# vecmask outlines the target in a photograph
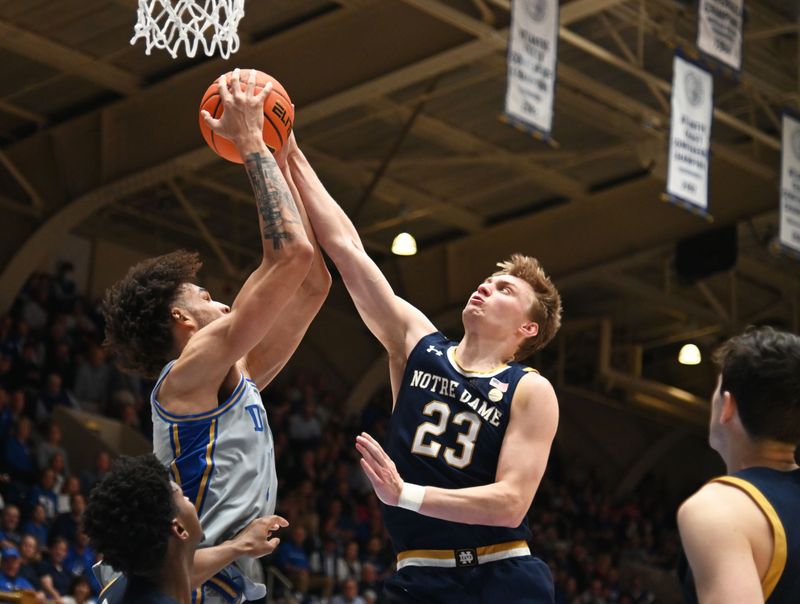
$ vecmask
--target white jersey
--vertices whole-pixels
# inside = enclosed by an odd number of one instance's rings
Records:
[[[158,390],[173,364],[174,360],[164,367],[151,395],[154,454],[169,469],[173,478],[196,508],[204,534],[200,547],[215,545],[233,537],[255,518],[274,513],[277,490],[273,440],[260,394],[254,382],[243,376],[229,398],[212,411],[189,415],[177,415],[167,412],[157,401]]]

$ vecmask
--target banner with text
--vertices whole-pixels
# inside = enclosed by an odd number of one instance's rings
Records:
[[[744,0],[700,0],[698,12],[698,27],[697,46],[701,51],[731,68],[737,72],[741,71],[742,51],[742,36],[743,8]]]
[[[780,220],[779,242],[782,247],[796,254],[800,254],[800,118],[784,113],[782,117],[781,185]]]
[[[508,76],[505,113],[510,122],[525,129],[541,133],[545,138],[549,137],[552,127],[556,77],[559,12],[557,0],[512,0],[512,20],[507,58],[508,64]]]
[[[708,180],[710,157],[710,140],[713,109],[713,80],[711,74],[697,65],[676,54],[674,58],[671,109],[667,188],[667,194],[670,200],[688,204],[691,209],[697,210],[704,214],[708,212]]]

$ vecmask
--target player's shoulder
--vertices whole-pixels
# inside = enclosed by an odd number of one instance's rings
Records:
[[[723,482],[711,481],[703,486],[680,505],[677,516],[679,526],[683,529],[695,527],[709,529],[714,527],[725,528],[745,522],[748,517],[758,517],[762,514],[755,502],[748,493],[735,485]]]
[[[537,372],[525,372],[518,382],[514,396],[513,404],[517,412],[529,410],[537,414],[548,413],[558,416],[558,402],[554,388],[549,380]]]

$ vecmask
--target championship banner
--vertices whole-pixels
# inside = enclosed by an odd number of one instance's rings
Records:
[[[552,127],[554,98],[556,78],[559,9],[557,0],[512,0],[511,27],[507,59],[508,65],[508,77],[505,107],[505,116],[510,123],[525,130],[539,133],[545,138],[549,138]]]
[[[667,196],[669,200],[680,203],[705,215],[708,211],[708,180],[710,157],[710,140],[713,109],[713,80],[710,73],[697,65],[676,54],[674,58],[671,109],[667,186]]]
[[[698,12],[698,29],[697,46],[702,52],[738,72],[741,70],[742,48],[743,0],[700,0]]]
[[[779,243],[781,247],[794,255],[800,255],[800,118],[784,113],[782,117],[781,186]]]

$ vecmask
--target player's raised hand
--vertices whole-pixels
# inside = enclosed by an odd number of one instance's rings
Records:
[[[363,431],[356,439],[356,448],[363,458],[359,461],[365,473],[370,481],[377,496],[385,504],[394,506],[398,504],[399,499],[403,486],[403,481],[398,472],[394,463],[375,439]]]
[[[286,167],[288,162],[289,156],[298,149],[294,133],[292,130],[287,138],[286,142],[283,145],[274,155],[276,162],[282,169]]]
[[[264,117],[263,112],[264,101],[272,88],[272,82],[268,82],[260,92],[255,93],[256,75],[256,70],[250,69],[244,91],[241,82],[241,70],[237,67],[233,72],[229,87],[224,75],[219,78],[218,84],[220,96],[223,104],[223,112],[221,117],[217,119],[213,118],[206,109],[202,111],[203,118],[208,126],[216,134],[232,141],[238,145],[244,141],[253,138],[258,141],[262,141]]]
[[[277,537],[271,537],[272,533],[278,530],[289,526],[288,521],[282,517],[275,515],[255,519],[241,532],[234,539],[234,543],[243,550],[241,554],[256,558],[272,553],[278,546],[281,540]]]

